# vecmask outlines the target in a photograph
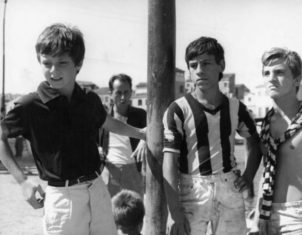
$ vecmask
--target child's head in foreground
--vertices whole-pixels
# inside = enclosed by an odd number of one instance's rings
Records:
[[[118,230],[119,230],[119,234],[140,234],[141,228],[142,230],[143,220],[145,213],[144,205],[142,199],[139,194],[133,191],[127,190],[122,190],[112,198],[112,207],[114,219]]]

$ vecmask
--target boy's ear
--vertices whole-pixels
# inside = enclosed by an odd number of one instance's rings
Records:
[[[301,79],[301,75],[298,76],[294,78],[295,84],[298,88],[300,87]]]
[[[221,71],[222,73],[225,69],[225,61],[223,58],[219,63],[219,64],[221,67]]]
[[[40,53],[37,53],[37,59],[40,64]]]
[[[76,67],[77,72],[78,74],[83,64],[83,61],[81,61]]]

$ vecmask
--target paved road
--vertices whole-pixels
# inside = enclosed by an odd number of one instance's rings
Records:
[[[0,175],[0,206],[1,210],[0,223],[0,235],[39,235],[43,234],[42,232],[41,219],[43,215],[43,209],[36,210],[32,209],[23,198],[19,185],[15,181],[12,176],[1,172]],[[29,178],[34,180],[38,180],[38,176],[29,176]]]

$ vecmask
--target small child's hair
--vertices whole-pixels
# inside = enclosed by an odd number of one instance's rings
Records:
[[[66,53],[71,57],[75,65],[80,66],[84,58],[85,50],[85,46],[82,32],[78,28],[74,27],[70,27],[60,23],[56,23],[45,28],[39,36],[35,46],[36,51],[37,55],[38,61],[40,61],[40,54],[42,54],[54,56],[58,56],[62,55]]]
[[[143,223],[143,219],[145,214],[145,210],[144,205],[142,199],[139,194],[133,191],[129,190],[122,190],[112,198],[112,205],[113,215],[116,225],[118,229],[125,233],[129,233],[136,230],[140,228]]]

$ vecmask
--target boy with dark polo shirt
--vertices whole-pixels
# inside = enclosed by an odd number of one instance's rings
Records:
[[[111,131],[119,134],[132,136],[136,138],[145,138],[145,132],[132,127],[116,120],[106,113],[98,96],[94,93],[81,89],[75,79],[82,66],[85,50],[84,40],[81,32],[76,28],[66,26],[62,24],[55,24],[46,28],[40,35],[36,44],[37,57],[42,69],[42,73],[46,80],[40,84],[36,92],[31,93],[25,96],[17,102],[15,108],[11,110],[1,122],[2,131],[1,152],[1,160],[20,185],[26,200],[34,208],[43,208],[43,201],[39,200],[37,194],[45,198],[44,207],[44,234],[70,234],[74,235],[97,234],[117,234],[112,214],[108,213],[111,209],[110,196],[101,178],[100,173],[101,164],[97,146],[97,139],[98,131],[101,126]],[[7,139],[21,135],[30,141],[33,155],[41,179],[47,181],[48,185],[44,193],[40,185],[36,185],[28,180],[15,160],[9,147]]]

